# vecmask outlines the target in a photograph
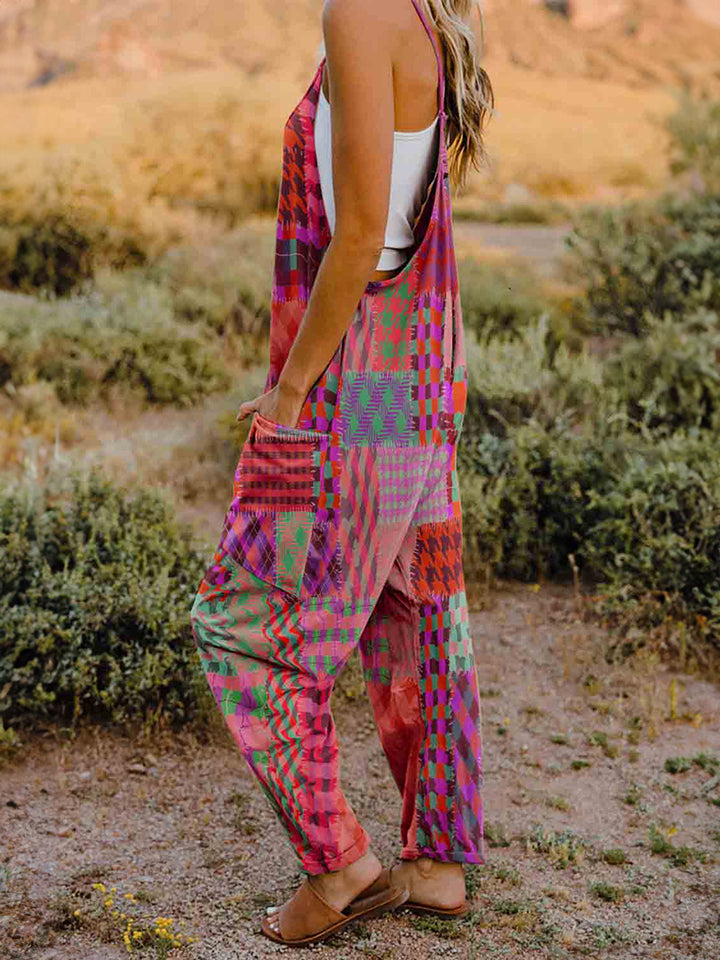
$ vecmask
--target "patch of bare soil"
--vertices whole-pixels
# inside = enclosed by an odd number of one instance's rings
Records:
[[[492,224],[458,219],[453,226],[455,244],[458,252],[490,258],[494,256],[519,259],[528,262],[540,277],[558,275],[565,246],[565,240],[571,233],[570,227],[561,225],[542,225]]]
[[[486,608],[472,617],[484,713],[486,865],[468,870],[469,891],[475,908],[472,918],[451,924],[399,914],[353,927],[314,951],[315,956],[341,958],[497,957],[530,958],[612,957],[710,960],[720,955],[720,795],[711,758],[720,756],[720,707],[717,688],[695,677],[671,672],[648,657],[621,667],[605,663],[603,631],[583,621],[576,595],[566,586],[496,585]],[[256,932],[266,905],[283,899],[300,879],[293,853],[218,714],[208,730],[135,742],[89,728],[73,739],[57,728],[27,737],[22,758],[2,771],[0,818],[0,956],[12,960],[109,960],[129,955],[121,934],[131,916],[138,931],[163,926],[197,939],[179,952],[188,958],[262,960],[287,952]],[[364,698],[337,693],[335,711],[342,746],[344,786],[383,860],[391,863],[397,851],[399,804]],[[165,956],[169,939],[153,933],[157,945],[144,948],[143,956]]]

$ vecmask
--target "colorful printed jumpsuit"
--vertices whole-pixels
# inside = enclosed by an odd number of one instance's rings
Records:
[[[401,797],[401,858],[483,863],[482,753],[480,704],[463,579],[461,509],[456,468],[456,451],[466,403],[466,365],[451,218],[444,112],[441,107],[437,171],[415,229],[417,245],[412,258],[395,278],[369,283],[340,347],[309,393],[295,429],[255,414],[237,466],[232,500],[216,554],[201,583],[190,617],[204,673],[231,732],[287,831],[306,874],[343,869],[365,853],[370,842],[340,787],[337,743],[330,702],[333,685],[357,645],[379,734]],[[266,389],[275,385],[305,310],[316,273],[330,238],[319,182],[313,130],[324,61],[285,127],[271,322],[271,357]],[[439,60],[439,104],[444,104],[443,62],[433,31],[414,0]]]

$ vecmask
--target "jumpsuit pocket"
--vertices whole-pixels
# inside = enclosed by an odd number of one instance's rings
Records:
[[[234,482],[234,500],[226,519],[224,535],[226,552],[238,563],[259,579],[290,594],[295,600],[303,600],[332,591],[337,584],[339,569],[337,560],[338,540],[336,526],[331,522],[319,521],[318,510],[323,464],[329,452],[329,435],[278,424],[256,413],[237,465]]]

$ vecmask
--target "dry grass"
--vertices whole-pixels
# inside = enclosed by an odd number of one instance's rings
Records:
[[[659,121],[672,111],[676,101],[668,92],[653,88],[633,89],[616,83],[580,78],[543,77],[501,62],[487,64],[495,86],[498,112],[488,127],[488,147],[491,159],[490,174],[474,175],[468,194],[480,197],[498,195],[508,183],[521,183],[543,198],[612,199],[660,189],[668,179],[666,139]]]
[[[79,220],[137,239],[151,253],[183,238],[201,242],[256,210],[274,212],[280,171],[282,130],[285,119],[303,92],[304,84],[274,75],[248,78],[240,70],[221,68],[171,72],[153,79],[78,80],[0,96],[0,110],[5,118],[0,133],[0,215],[9,220],[29,216],[36,220],[53,211],[72,211]],[[668,175],[663,133],[655,119],[667,116],[675,103],[669,93],[577,78],[542,77],[501,62],[488,64],[497,90],[498,110],[487,135],[492,168],[472,178],[466,200],[498,198],[509,183],[523,183],[540,197],[611,199],[660,188]]]
[[[321,34],[318,0],[298,0],[289,6],[254,0],[237,5],[218,0],[199,11],[191,0],[74,0],[70,11],[60,0],[41,3],[12,4],[0,13],[0,90],[11,91],[0,95],[0,213],[30,211],[40,216],[46,206],[74,206],[106,223],[127,225],[162,241],[167,233],[193,234],[210,214],[235,219],[250,210],[274,206],[283,122],[309,82]],[[665,116],[672,106],[671,89],[716,90],[720,33],[673,0],[637,0],[594,30],[584,30],[523,0],[487,3],[485,64],[496,86],[498,113],[488,135],[493,171],[474,177],[469,195],[493,199],[510,183],[523,183],[542,197],[610,199],[661,187],[666,177],[664,135],[652,118]],[[49,85],[22,90],[43,74]]]
[[[5,119],[0,136],[0,215],[11,221],[25,217],[38,220],[51,211],[71,212],[80,221],[100,228],[109,226],[141,242],[151,254],[180,239],[202,243],[254,211],[275,209],[281,156],[280,139],[284,121],[299,93],[294,84],[283,81],[241,83],[242,75],[230,69],[175,73],[152,82],[88,81],[0,96],[0,109]]]

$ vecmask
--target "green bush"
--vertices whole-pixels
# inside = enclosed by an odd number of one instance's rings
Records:
[[[637,337],[645,336],[657,318],[668,312],[681,316],[701,310],[720,311],[720,195],[683,200],[669,196],[654,204],[636,203],[613,209],[587,210],[578,217],[568,242],[568,277],[582,283],[587,292],[575,308],[590,315],[598,333],[609,334],[621,332]]]
[[[488,264],[471,258],[462,258],[458,264],[459,283],[464,323],[467,330],[472,331],[481,343],[496,339],[510,339],[520,336],[525,327],[549,308],[548,301],[537,292],[537,279],[526,269]]]
[[[250,227],[244,227],[211,244],[200,246],[194,244],[180,245],[167,250],[147,271],[148,278],[171,292],[173,312],[179,320],[204,323],[216,333],[234,333],[244,336],[266,334],[269,328],[274,245],[273,232]]]
[[[148,714],[163,715],[174,723],[192,718],[205,687],[190,633],[189,610],[205,564],[185,531],[176,524],[171,508],[155,494],[141,490],[130,494],[95,476],[85,481],[74,479],[68,488],[56,484],[41,492],[7,490],[0,492],[0,718],[7,724],[28,724],[51,719],[73,724],[84,718],[121,722]]]
[[[495,558],[495,572],[502,577],[524,580],[570,576],[569,554],[576,554],[591,530],[597,513],[592,501],[592,491],[606,489],[625,454],[621,431],[603,433],[599,427],[578,434],[562,423],[549,430],[532,421],[515,429],[505,440],[490,434],[477,447],[484,453],[484,460],[476,459],[473,472],[462,471],[460,475],[463,516],[471,518],[466,535],[469,564],[481,566],[489,558]]]
[[[607,612],[623,619],[630,612],[634,627],[649,628],[671,621],[684,621],[707,642],[720,650],[720,472],[714,435],[679,432],[665,439],[651,438],[644,450],[636,452],[610,482],[589,492],[589,505],[596,518],[578,551],[604,585]]]
[[[166,290],[135,275],[103,271],[90,291],[61,300],[46,303],[29,297],[8,296],[2,299],[2,323],[0,327],[0,386],[18,387],[37,381],[50,381],[63,403],[86,403],[117,385],[122,389],[137,391],[150,402],[187,405],[229,383],[218,345],[200,325],[181,324],[174,320],[171,297]]]
[[[720,193],[720,101],[708,98],[698,99],[685,92],[679,99],[677,110],[668,117],[665,123],[665,127],[670,136],[671,169],[674,174],[692,173],[699,179],[704,189],[713,192]]]
[[[564,343],[559,345],[553,341],[550,316],[544,313],[530,321],[516,337],[510,340],[498,339],[480,343],[471,330],[466,335],[468,374],[467,414],[464,423],[458,459],[471,470],[478,437],[485,444],[484,436],[489,432],[505,437],[511,429],[533,420],[548,428],[559,422],[578,423],[597,407],[602,387],[602,364],[585,350],[579,353],[572,352]]]
[[[0,284],[10,289],[26,293],[41,291],[60,297],[65,296],[93,275],[93,262],[90,238],[64,217],[54,216],[37,223],[21,223],[13,229],[5,228],[4,242],[0,247]]]
[[[472,471],[461,470],[460,481],[465,529],[466,562],[469,575],[490,566],[500,577],[528,580],[569,577],[573,570],[568,556],[573,553],[586,581],[603,589],[598,611],[617,627],[621,638],[631,627],[642,631],[681,622],[701,661],[720,649],[720,472],[713,432],[680,431],[665,439],[626,431],[619,419],[596,417],[577,431],[561,426],[549,431],[532,422],[516,429],[506,438],[487,435]]]
[[[618,409],[623,410],[631,424],[652,429],[657,435],[671,433],[678,429],[689,427],[717,431],[720,424],[720,314],[708,311],[702,311],[686,319],[667,314],[663,320],[657,321],[644,340],[633,339],[605,362],[602,377],[604,389],[614,395]]]
[[[0,288],[44,296],[63,297],[79,289],[91,278],[98,267],[107,266],[121,270],[146,264],[150,251],[142,237],[135,236],[111,226],[90,222],[67,212],[54,212],[37,219],[7,216],[0,225]]]

